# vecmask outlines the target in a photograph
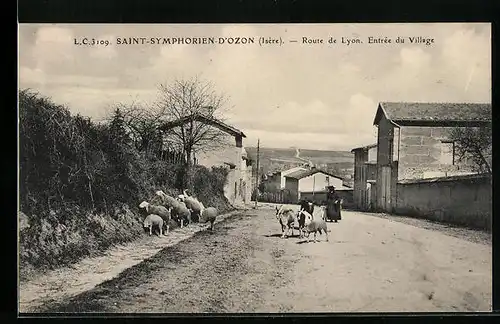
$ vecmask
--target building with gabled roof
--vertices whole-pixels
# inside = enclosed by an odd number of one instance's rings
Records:
[[[208,152],[198,152],[194,159],[196,163],[207,167],[218,166],[223,166],[228,168],[229,172],[226,184],[224,188],[224,194],[232,204],[246,204],[250,203],[253,186],[252,177],[252,162],[243,146],[243,138],[247,137],[242,131],[219,120],[213,117],[195,113],[172,121],[165,122],[159,129],[165,132],[181,126],[191,122],[199,122],[219,129],[235,139],[234,145],[221,146],[213,149]]]
[[[372,181],[376,188],[374,201],[369,203],[377,209],[391,212],[397,201],[397,195],[396,184],[401,180],[430,178],[474,173],[471,161],[459,161],[456,156],[455,145],[449,138],[449,130],[458,127],[480,127],[491,123],[491,104],[481,103],[430,103],[408,102],[382,102],[378,105],[373,124],[378,127],[376,169],[376,181]],[[356,154],[363,155],[365,150],[359,148],[352,150]],[[366,187],[358,182],[358,187],[365,188]],[[355,195],[360,192],[354,189]],[[355,196],[355,200],[362,199]]]
[[[319,169],[313,168],[309,170],[298,170],[285,175],[285,189],[290,193],[292,197],[296,197],[297,201],[301,199],[301,193],[306,192],[324,192],[328,186],[334,186],[338,191],[345,190],[352,190],[352,188],[344,183],[344,179],[341,177]]]
[[[411,126],[430,127],[434,126],[443,127],[449,126],[454,127],[458,127],[462,126],[467,127],[480,126],[491,121],[491,104],[483,103],[436,103],[414,102],[380,102],[378,107],[373,124],[378,125],[383,117],[393,123],[403,126]]]

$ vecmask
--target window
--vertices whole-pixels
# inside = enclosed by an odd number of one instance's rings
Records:
[[[441,164],[450,165],[455,165],[455,145],[453,141],[442,141],[441,144],[441,155],[440,162]]]

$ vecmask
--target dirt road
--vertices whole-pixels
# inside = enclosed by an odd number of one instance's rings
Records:
[[[328,223],[330,239],[327,243],[323,234],[318,243],[304,243],[296,237],[281,239],[279,235],[281,231],[271,208],[245,211],[223,221],[214,232],[203,231],[180,243],[162,250],[152,257],[124,271],[116,278],[61,303],[46,304],[38,311],[63,312],[153,312],[157,313],[212,312],[374,312],[437,311],[490,311],[492,296],[492,251],[491,246],[472,242],[435,231],[360,213],[345,211],[341,223]]]

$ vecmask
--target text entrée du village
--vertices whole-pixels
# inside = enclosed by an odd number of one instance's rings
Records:
[[[86,37],[74,38],[74,45],[83,46],[136,45],[250,45],[254,44],[262,46],[282,46],[286,44],[319,45],[330,45],[353,46],[361,44],[376,45],[407,44],[419,44],[428,46],[434,44],[434,38],[419,36],[405,36],[391,37],[369,36],[364,38],[358,37],[334,37],[320,38],[303,36],[299,38],[292,38],[284,39],[281,37],[117,37],[113,39],[103,39]]]

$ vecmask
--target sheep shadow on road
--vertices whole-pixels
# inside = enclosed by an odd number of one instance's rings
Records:
[[[281,234],[267,234],[263,236],[269,238],[281,237],[283,235]]]
[[[310,240],[309,242],[306,240],[302,240],[295,243],[298,244],[302,244],[315,243],[313,240]],[[329,243],[324,240],[317,240],[316,243],[319,243],[324,242]]]
[[[269,234],[263,235],[264,237],[271,238],[279,238],[277,237],[281,238],[282,234],[277,233],[275,234]],[[290,235],[285,238],[297,238],[300,236],[297,234],[292,234],[294,235]]]
[[[347,243],[347,241],[333,241],[331,240],[327,241],[326,242],[324,238],[322,239],[317,239],[317,243],[323,242],[330,243]],[[311,238],[309,242],[306,241],[308,240],[302,240],[295,243],[297,244],[314,243],[314,242]]]

